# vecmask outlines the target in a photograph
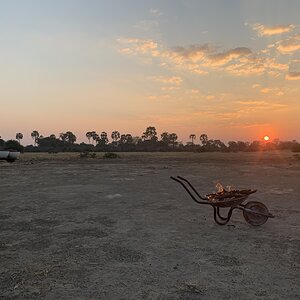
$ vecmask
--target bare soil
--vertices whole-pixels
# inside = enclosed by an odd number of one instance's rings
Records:
[[[79,158],[79,154],[23,154],[18,162],[11,164],[0,161],[0,299],[299,299],[300,199],[300,158],[290,152],[267,152],[262,153],[121,153],[118,159],[103,159],[99,153],[95,159]],[[231,221],[225,227],[214,223],[212,207],[195,204],[181,186],[170,179],[171,175],[180,175],[189,179],[202,194],[213,192],[216,181],[239,188],[259,189],[248,200],[262,201],[276,217],[260,227],[250,226],[245,220],[241,211],[234,211]]]

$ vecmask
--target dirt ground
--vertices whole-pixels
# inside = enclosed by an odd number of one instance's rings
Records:
[[[135,153],[121,154],[119,159],[102,159],[99,153],[95,159],[79,158],[79,154],[23,154],[18,162],[11,164],[0,161],[0,299],[299,299],[300,200],[300,157],[290,152],[270,152],[266,153]],[[189,179],[202,194],[215,191],[215,184],[218,180],[225,185],[233,185],[237,188],[254,188],[259,190],[248,199],[263,202],[276,217],[260,227],[253,227],[246,222],[241,211],[235,211],[228,225],[220,226],[214,222],[212,207],[195,204],[180,185],[169,179],[171,175],[180,175]]]

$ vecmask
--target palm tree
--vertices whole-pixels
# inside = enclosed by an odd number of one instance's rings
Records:
[[[205,134],[201,134],[200,136],[200,140],[202,144],[202,145],[206,145],[208,140],[208,136]]]
[[[177,143],[177,141],[178,137],[176,133],[171,133],[170,135],[169,133],[169,137],[171,144],[173,145],[173,149]]]
[[[156,128],[152,126],[148,126],[150,127],[147,127],[145,132],[144,132],[142,137],[144,140],[153,141],[157,141],[157,135]]]
[[[101,132],[100,136],[101,140],[100,138],[102,144],[105,145],[108,143],[107,133],[105,132]]]
[[[20,144],[20,140],[23,139],[23,134],[21,133],[16,133],[16,138]]]
[[[133,138],[131,134],[126,134],[125,138],[126,136],[126,143],[128,144],[132,144],[133,142]]]
[[[126,142],[126,136],[127,135],[123,134],[120,136],[120,144],[125,144]]]
[[[190,134],[189,139],[190,137],[192,145],[194,145],[194,139],[196,139],[196,135],[194,134]]]
[[[163,132],[161,135],[161,141],[167,145],[170,143],[170,139],[169,134],[168,132]]]
[[[113,131],[111,135],[111,137],[115,143],[116,142],[120,139],[120,133],[117,131]]]
[[[63,142],[66,142],[67,141],[67,137],[66,133],[61,133],[60,132],[59,137]]]
[[[94,131],[91,132],[93,141],[94,144],[94,141],[97,142],[99,141],[99,135]]]
[[[66,131],[67,140],[69,143],[74,144],[77,138],[76,138],[75,134],[71,133],[73,132],[68,131],[67,133]]]
[[[39,136],[40,136],[38,131],[34,130],[31,134],[31,138],[32,137],[34,141],[34,145],[36,146]]]
[[[90,140],[93,136],[93,132],[88,132],[87,131],[86,136],[88,139],[90,145]]]

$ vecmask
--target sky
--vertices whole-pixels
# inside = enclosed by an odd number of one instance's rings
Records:
[[[86,141],[85,135],[86,131],[109,132],[130,133],[134,136],[141,136],[147,126],[155,126],[159,135],[164,131],[177,133],[180,141],[187,142],[190,134],[196,134],[197,138],[204,132],[211,139],[252,141],[261,139],[265,135],[282,140],[300,140],[300,1],[296,0],[239,0],[162,0],[158,1],[130,0],[0,0],[0,136],[5,139],[15,138],[17,131],[24,134],[23,144],[33,143],[30,134],[34,130],[45,136],[70,131],[75,133],[79,142]]]

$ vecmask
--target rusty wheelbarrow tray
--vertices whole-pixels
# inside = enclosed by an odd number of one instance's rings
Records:
[[[200,195],[190,182],[186,179],[180,176],[175,177],[171,176],[170,178],[179,183],[180,183],[187,192],[196,203],[199,204],[209,205],[213,207],[214,213],[214,219],[216,223],[220,225],[224,225],[228,223],[232,215],[233,210],[238,209],[243,211],[243,215],[246,221],[250,224],[254,226],[259,226],[263,224],[270,218],[274,218],[274,216],[269,212],[267,207],[263,203],[256,201],[250,201],[245,204],[242,203],[249,197],[249,195],[256,192],[256,190],[236,190],[232,192],[227,192],[223,194],[218,193],[214,194],[209,194],[204,197]],[[229,210],[226,217],[223,217],[220,213],[220,208],[229,208]]]

